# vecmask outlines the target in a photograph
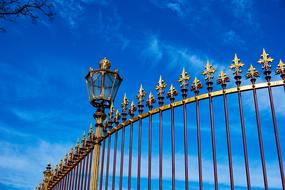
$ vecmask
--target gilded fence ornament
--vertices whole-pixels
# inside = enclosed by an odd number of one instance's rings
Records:
[[[285,82],[285,64],[280,58],[280,60],[275,73],[278,75],[280,75],[283,81]]]
[[[191,86],[191,91],[195,91],[194,92],[196,96],[199,94],[199,89],[203,88],[202,87],[202,85],[200,81],[201,80],[196,79],[198,78],[196,76]]]
[[[217,84],[221,84],[222,88],[225,89],[226,87],[226,83],[229,82],[230,82],[230,78],[228,77],[224,71],[221,71],[219,75],[219,78],[217,80]]]
[[[260,77],[260,73],[257,71],[255,67],[254,68],[252,64],[251,64],[246,74],[246,79],[250,79],[250,80],[252,83],[253,85],[255,82],[257,77]]]
[[[164,80],[163,81],[161,74],[158,82],[158,84],[155,89],[156,89],[158,97],[158,100],[159,106],[162,106],[164,101],[164,89],[165,89],[167,85]]]
[[[78,138],[77,141],[75,148],[75,155],[77,160],[80,154],[80,143],[78,142],[80,142]]]
[[[114,106],[112,102],[108,113],[109,116],[108,121],[108,125],[109,129],[111,129],[114,121],[113,122],[114,118],[114,114],[115,110],[114,112]]]
[[[123,122],[126,121],[127,111],[127,106],[129,102],[127,98],[126,94],[125,92],[123,99],[123,103],[121,104],[122,110],[122,115],[121,113],[122,117],[122,120]]]
[[[146,99],[146,104],[150,110],[153,108],[153,105],[156,101],[152,93],[153,92],[150,92],[147,101]]]
[[[92,146],[91,145],[95,140],[95,135],[93,131],[92,122],[90,122],[90,124],[88,134],[88,138],[87,142],[88,146]]]
[[[116,110],[116,113],[114,118],[114,122],[117,126],[119,123],[119,121],[121,117],[119,110]]]
[[[178,81],[180,84],[180,86],[182,94],[183,99],[185,99],[187,96],[188,86],[188,82],[190,78],[190,77],[187,73],[183,67],[182,73],[180,75],[180,79],[179,77]]]
[[[146,95],[145,91],[142,86],[142,85],[141,83],[139,91],[136,97],[136,98],[138,101],[138,109],[140,115],[143,111],[144,103],[143,103],[145,95]]]
[[[82,148],[86,148],[87,147],[87,143],[86,134],[84,130],[81,142],[82,146]]]
[[[206,65],[205,68],[205,69],[202,73],[202,74],[205,78],[208,91],[211,92],[213,88],[213,83],[212,79],[214,78],[213,75],[215,71],[215,70],[209,60],[208,60]]]
[[[130,116],[133,117],[136,110],[136,107],[133,100],[130,105],[129,112]]]
[[[238,86],[236,87],[240,87],[241,83],[241,79],[242,77],[241,75],[242,71],[241,69],[244,65],[238,57],[236,53],[233,60],[233,62],[230,66],[230,68],[233,72],[234,77],[235,81],[235,84]]]
[[[74,150],[72,146],[70,153],[69,154],[70,161],[73,163],[74,161]]]
[[[266,53],[265,49],[263,49],[263,51],[260,57],[261,57],[258,61],[258,63],[263,65],[262,68],[264,72],[265,76],[265,80],[266,78],[267,82],[270,82],[271,76],[270,77],[271,71],[270,72],[271,64],[269,64],[273,62],[273,58],[270,57],[269,54]]]
[[[45,188],[46,190],[48,186],[51,181],[52,174],[51,171],[51,165],[49,162],[48,164],[44,172],[43,171],[44,175],[44,178],[42,186],[43,186],[47,187]]]
[[[68,166],[68,161],[69,157],[68,156],[68,152],[66,152],[64,160],[64,166]]]
[[[212,81],[213,77],[213,72],[214,74],[215,70],[212,65],[210,61],[208,60],[206,65],[205,68],[206,69],[202,72],[202,76],[203,75],[205,76],[205,80],[208,82]]]
[[[166,96],[166,97],[170,99],[171,103],[173,103],[175,98],[175,96],[179,95],[178,94],[177,91],[173,85],[172,83],[170,87],[170,88]]]

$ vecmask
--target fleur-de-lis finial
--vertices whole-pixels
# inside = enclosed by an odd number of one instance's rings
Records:
[[[129,113],[132,118],[134,115],[135,110],[136,112],[136,107],[134,103],[134,101],[132,101],[129,109]]]
[[[109,113],[108,112],[109,118],[109,120],[112,120],[113,118],[114,110],[114,106],[113,101],[110,106]]]
[[[119,110],[116,110],[116,112],[115,116],[114,121],[116,125],[119,123],[120,118],[120,114]]]
[[[236,76],[241,74],[242,72],[241,68],[244,66],[244,63],[241,62],[236,53],[233,60],[233,62],[230,66],[230,70],[231,69],[233,70],[233,74]]]
[[[274,62],[273,61],[273,58],[270,57],[269,54],[266,53],[265,49],[263,49],[263,51],[261,55],[261,57],[258,61],[258,63],[263,65],[262,68],[264,71],[269,71],[271,67],[270,63]]]
[[[79,142],[80,142],[78,137],[77,142],[75,147],[75,151],[78,156],[80,152],[80,148],[79,150],[80,146]]]
[[[68,160],[68,152],[66,152],[64,160],[64,163],[67,164]]]
[[[127,108],[127,106],[129,102],[127,98],[126,94],[125,92],[123,99],[123,104],[122,102],[121,106],[123,109],[124,110],[128,109]]]
[[[139,91],[136,97],[136,98],[138,101],[138,110],[140,114],[142,113],[143,109],[144,105],[143,107],[144,103],[143,105],[143,100],[146,94],[144,89],[143,88],[141,83]]]
[[[191,91],[194,91],[195,95],[198,95],[199,91],[199,89],[203,88],[202,87],[202,85],[200,81],[201,80],[196,79],[198,78],[196,76],[191,86]]]
[[[251,64],[246,74],[246,79],[249,79],[250,78],[252,83],[254,84],[255,80],[256,82],[256,77],[259,77],[260,75],[260,73],[255,69],[257,68],[254,68],[252,64]]]
[[[152,107],[153,102],[154,104],[156,100],[155,99],[151,91],[149,94],[148,100],[147,98],[146,103],[150,110],[151,108],[152,110],[153,105]]]
[[[169,98],[171,102],[173,102],[176,95],[177,96],[178,95],[177,91],[173,85],[172,83],[170,87],[170,88],[166,96],[168,97],[166,98]]]
[[[163,97],[164,91],[164,90],[166,87],[167,86],[162,78],[161,74],[158,82],[158,84],[155,89],[157,90],[157,93],[159,97]]]
[[[82,147],[85,148],[86,146],[86,134],[84,130],[83,134],[81,144],[82,142]]]
[[[180,84],[181,89],[182,88],[186,88],[187,89],[189,78],[190,80],[190,77],[185,70],[185,68],[184,69],[183,67],[182,72],[180,75],[180,79],[179,77],[178,81]]]
[[[208,60],[206,65],[205,68],[206,69],[202,72],[202,76],[203,75],[205,76],[205,80],[208,82],[211,82],[213,78],[213,74],[215,71],[215,70],[209,60]]]
[[[228,77],[224,71],[221,71],[219,75],[219,78],[217,80],[217,84],[221,84],[224,90],[225,86],[226,88],[226,83],[229,82],[230,82],[230,78]]]
[[[281,77],[285,82],[285,64],[280,58],[280,60],[275,73],[281,76]]]
[[[69,152],[69,156],[71,161],[73,161],[74,157],[74,150],[72,146],[70,153]]]
[[[180,86],[182,94],[183,99],[185,99],[187,96],[188,86],[188,82],[190,78],[184,68],[183,69],[181,74],[180,75],[180,79],[179,77],[178,81],[180,84]]]

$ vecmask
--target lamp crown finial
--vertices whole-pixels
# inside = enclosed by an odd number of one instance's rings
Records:
[[[100,68],[101,69],[105,69],[106,70],[110,69],[111,65],[110,61],[105,57],[99,62]]]

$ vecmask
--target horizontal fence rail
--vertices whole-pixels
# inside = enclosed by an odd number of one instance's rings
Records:
[[[284,153],[284,135],[278,134],[284,130],[284,116],[276,115],[276,103],[285,105],[285,64],[280,60],[275,74],[280,74],[283,80],[271,81],[270,71],[272,59],[264,50],[259,61],[262,66],[266,82],[262,83],[256,83],[256,78],[261,76],[251,64],[245,77],[251,81],[250,85],[241,86],[241,69],[243,65],[236,55],[230,68],[233,70],[236,87],[226,88],[230,79],[222,70],[216,83],[221,86],[221,90],[213,91],[213,74],[215,70],[209,61],[203,73],[206,82],[207,92],[200,95],[202,84],[196,77],[189,89],[188,84],[189,77],[184,69],[178,81],[180,83],[182,100],[174,101],[178,93],[173,84],[165,95],[166,84],[161,76],[156,87],[159,108],[152,108],[156,101],[151,92],[144,103],[145,92],[142,85],[136,97],[138,101],[137,107],[133,101],[128,108],[129,102],[125,94],[123,101],[121,114],[111,106],[108,119],[104,123],[103,134],[95,135],[91,125],[87,137],[83,135],[82,142],[77,144],[59,165],[52,169],[49,163],[44,173],[44,179],[37,189],[53,189],[57,190],[74,189],[113,189],[186,189],[222,189],[227,188],[232,190],[236,188],[243,189],[285,189],[285,182],[282,155],[282,147]],[[268,160],[269,155],[278,162],[273,172],[279,177],[273,179],[268,173],[273,165]],[[261,93],[266,94],[266,102],[270,106],[265,111],[259,108],[261,104],[259,97]],[[276,101],[274,92],[283,88],[283,96]],[[243,164],[239,163],[238,170],[236,160],[239,149]],[[250,134],[256,137],[257,142],[253,142],[248,133],[249,130],[257,132]],[[95,158],[99,159],[98,173],[94,173],[96,166]],[[276,154],[268,155],[269,150],[264,147],[271,147]],[[194,92],[194,96],[187,98],[188,89]],[[260,160],[259,170],[251,168]],[[221,162],[221,156],[225,153],[226,162]],[[99,153],[94,151],[97,144],[100,148]],[[264,120],[263,115],[268,116],[270,122]],[[165,105],[165,98],[169,99],[170,103]],[[240,130],[240,135],[236,134],[236,130]],[[139,115],[134,116],[137,110]],[[239,173],[241,169],[244,173]],[[93,181],[98,179],[98,183]]]

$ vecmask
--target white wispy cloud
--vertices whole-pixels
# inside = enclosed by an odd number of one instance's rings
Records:
[[[160,38],[155,35],[151,35],[146,38],[144,51],[142,53],[142,57],[145,63],[151,63],[153,68],[159,64],[159,63],[164,62],[166,68],[170,70],[176,69],[180,70],[184,67],[190,67],[191,71],[191,74],[199,74],[203,70],[207,60],[209,59],[213,64],[218,73],[221,70],[225,69],[224,65],[213,59],[209,58],[203,53],[194,51],[189,48],[177,45],[171,43],[166,41],[160,40]]]
[[[0,183],[8,186],[23,189],[30,189],[35,188],[35,186],[39,184],[42,178],[42,173],[45,168],[48,161],[52,163],[58,163],[58,160],[63,158],[66,151],[70,146],[68,143],[64,144],[52,144],[41,140],[32,145],[11,143],[3,141],[0,141],[0,152],[1,150],[0,159]]]
[[[173,12],[179,16],[182,17],[186,15],[187,9],[188,4],[187,1],[183,0],[169,0],[165,1],[155,0],[151,0],[150,2],[157,7],[161,9],[167,9]]]

